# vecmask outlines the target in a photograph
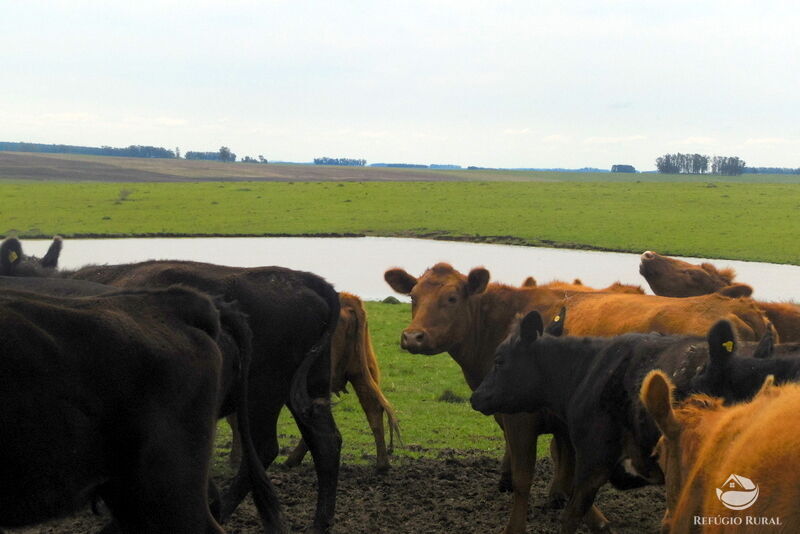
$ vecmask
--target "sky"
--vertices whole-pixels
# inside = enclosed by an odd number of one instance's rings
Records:
[[[151,145],[208,152],[226,146],[241,157],[262,155],[270,160],[309,161],[318,156],[362,158],[372,162],[473,165],[491,167],[579,168],[631,164],[642,170],[654,169],[656,156],[674,152],[741,156],[749,166],[800,167],[800,30],[800,2],[756,1],[467,1],[177,1],[2,0],[0,23],[0,140],[99,146]]]

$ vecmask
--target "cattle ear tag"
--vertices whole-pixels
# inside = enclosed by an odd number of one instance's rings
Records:
[[[10,251],[8,258],[9,258],[9,262],[12,263],[16,262],[19,257],[17,253],[16,252],[12,250],[13,251]]]
[[[559,322],[561,319],[560,315],[556,315],[553,320],[555,322]]]
[[[733,341],[728,341],[723,343],[722,344],[722,345],[729,353],[733,351],[734,344]]]

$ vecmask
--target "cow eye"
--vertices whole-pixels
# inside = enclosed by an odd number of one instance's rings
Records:
[[[448,302],[452,304],[453,304],[457,302],[457,297],[454,295],[452,295],[448,297]]]

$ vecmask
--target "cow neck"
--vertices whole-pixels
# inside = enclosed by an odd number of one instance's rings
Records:
[[[554,338],[546,337],[538,342],[544,349],[537,357],[536,371],[546,376],[546,380],[538,380],[537,383],[543,386],[543,391],[539,393],[544,404],[562,418],[566,416],[567,409],[580,385],[585,379],[601,347],[609,340],[601,338],[577,337]]]
[[[450,349],[449,354],[460,366],[467,382],[472,390],[476,389],[493,366],[495,350],[506,336],[511,325],[517,314],[534,309],[544,308],[541,312],[547,315],[551,308],[556,308],[558,300],[555,292],[540,288],[516,288],[499,284],[490,284],[486,291],[469,299],[468,306],[468,333],[464,341]]]

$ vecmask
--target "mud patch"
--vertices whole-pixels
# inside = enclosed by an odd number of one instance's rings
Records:
[[[391,534],[466,533],[482,534],[501,532],[510,512],[511,495],[497,492],[498,462],[495,458],[460,453],[443,455],[440,459],[395,459],[391,472],[379,476],[371,466],[342,465],[337,503],[337,521],[332,532],[340,534]],[[658,532],[665,501],[662,487],[650,487],[621,492],[606,486],[599,494],[597,504],[611,521],[616,533],[637,534]],[[301,532],[311,523],[316,497],[316,478],[312,465],[307,461],[300,468],[291,469],[273,465],[269,472],[284,506],[284,510],[293,532]],[[552,472],[549,458],[538,461],[527,528],[528,533],[557,533],[560,511],[544,507],[546,484]],[[7,531],[16,534],[71,534],[97,532],[105,521],[85,512],[73,517],[35,528]],[[229,534],[254,534],[262,532],[255,508],[248,498],[224,527]]]

